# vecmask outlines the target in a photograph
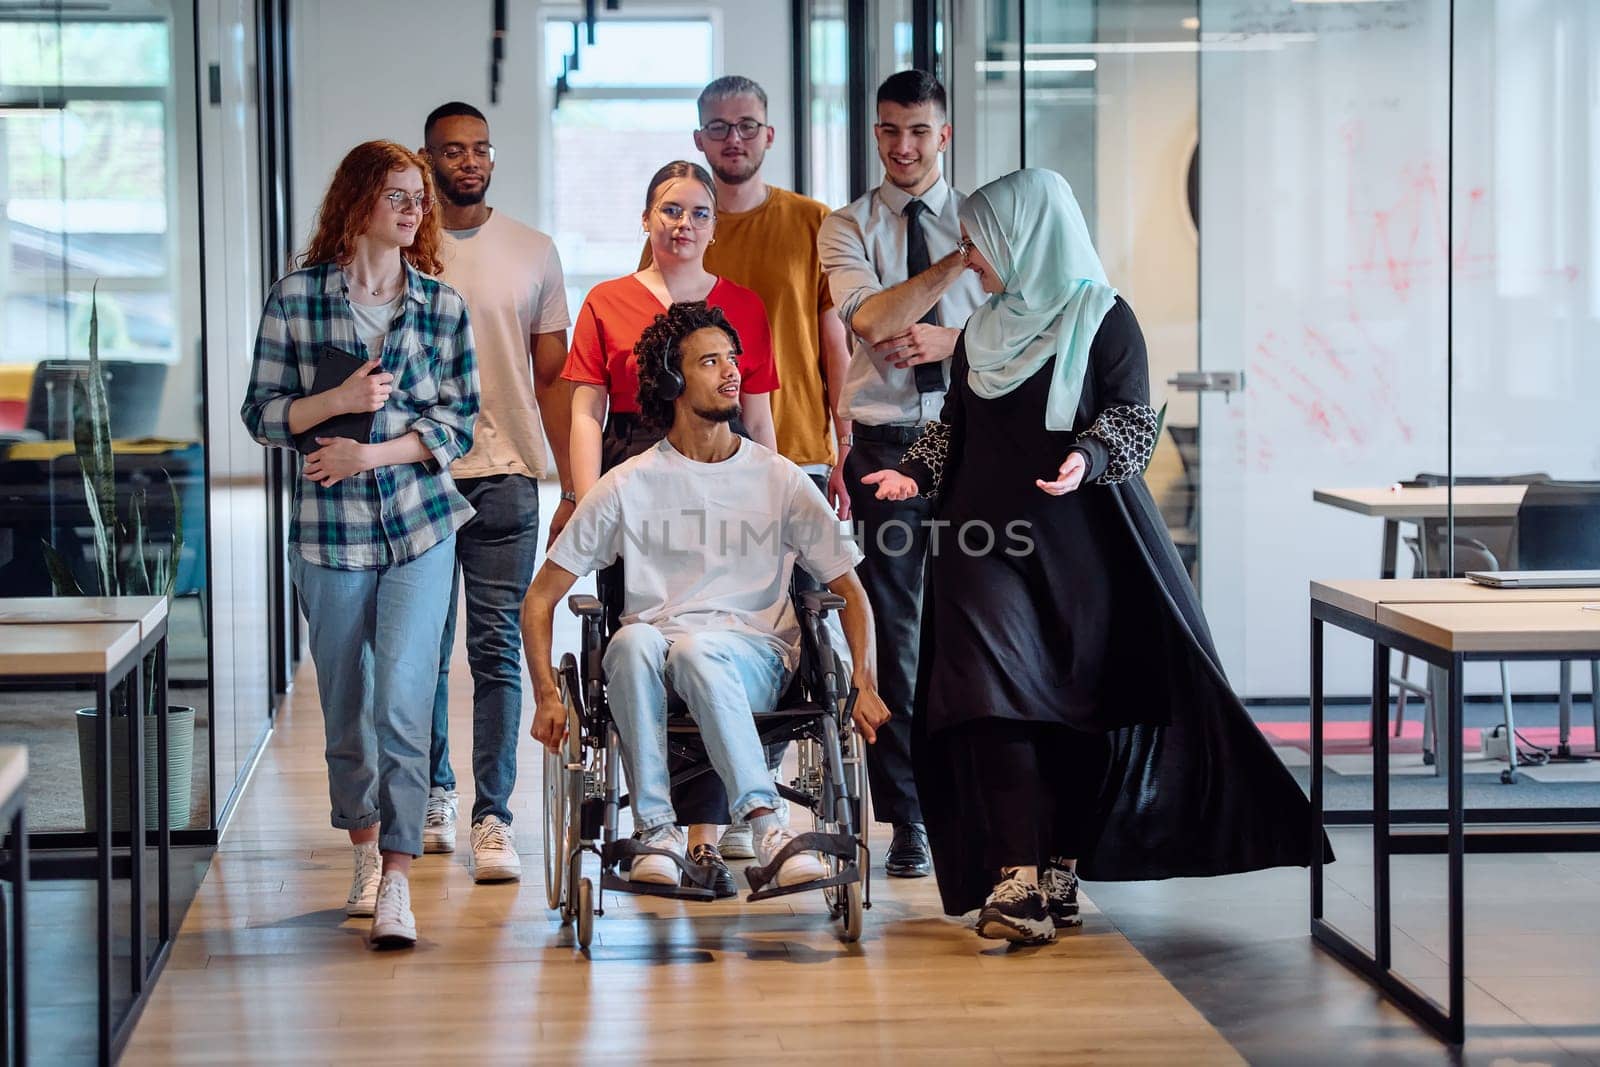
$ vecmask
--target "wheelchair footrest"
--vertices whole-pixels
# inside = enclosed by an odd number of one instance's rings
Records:
[[[746,899],[750,902],[757,902],[786,895],[857,883],[860,882],[859,870],[853,865],[845,868],[833,876],[788,886],[774,885],[767,889],[751,892]]]
[[[665,884],[634,881],[620,877],[609,869],[604,869],[601,874],[601,888],[605,890],[640,895],[647,895],[687,901],[711,901],[716,898],[713,890],[691,885],[670,886]]]
[[[711,882],[714,876],[710,869],[688,862],[685,857],[673,851],[646,846],[636,839],[630,837],[607,842],[601,852],[602,868],[602,887],[619,891],[668,897],[677,899],[704,900],[716,899]],[[640,882],[622,879],[615,874],[618,863],[625,858],[631,861],[646,855],[664,856],[672,860],[680,870],[680,883],[675,886],[660,883]]]
[[[818,852],[833,856],[852,867],[857,856],[858,842],[853,835],[807,832],[796,836],[784,846],[767,866],[750,865],[744,869],[752,891],[751,900],[763,899],[767,896],[843,883],[836,881],[839,876],[829,879],[819,879],[794,886],[778,887],[763,892],[768,883],[775,882],[777,874],[783,863],[796,853],[809,851]],[[853,872],[846,881],[857,880]]]

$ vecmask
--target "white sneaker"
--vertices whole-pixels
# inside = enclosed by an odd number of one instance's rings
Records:
[[[738,821],[727,827],[719,838],[718,849],[724,858],[747,859],[756,857],[751,828],[746,821]],[[780,795],[772,811],[786,828],[790,823],[790,803]]]
[[[656,855],[634,856],[629,876],[632,881],[674,886],[680,883],[681,868],[668,857]],[[668,850],[680,856],[685,855],[686,837],[676,826],[669,824],[646,831],[640,840],[641,845]]]
[[[790,886],[817,880],[826,876],[826,869],[819,855],[814,852],[798,852],[791,855],[778,870],[775,881],[778,886]],[[760,842],[756,858],[760,866],[769,866],[778,853],[796,836],[786,826],[771,827]]]
[[[727,859],[749,859],[755,857],[751,828],[747,822],[736,822],[725,829],[721,835],[718,844],[719,852]]]
[[[427,802],[423,832],[423,853],[452,853],[456,846],[458,812],[456,791],[435,786],[431,788]]]
[[[382,877],[369,940],[374,946],[405,947],[413,946],[417,939],[416,923],[410,906],[409,885],[407,876],[396,871],[392,871]]]
[[[353,845],[354,861],[354,873],[344,912],[349,917],[369,917],[373,915],[378,897],[382,863],[378,842],[374,841]]]
[[[516,851],[512,827],[493,815],[489,815],[471,828],[471,839],[475,881],[479,883],[520,880],[521,872],[520,857]]]

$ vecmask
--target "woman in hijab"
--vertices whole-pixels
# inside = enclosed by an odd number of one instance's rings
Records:
[[[1069,184],[1056,172],[1026,168],[982,187],[961,206],[962,254],[992,298],[972,315],[955,350],[946,406],[896,468],[866,476],[882,498],[938,495],[938,517],[950,524],[930,561],[913,752],[944,909],[955,916],[976,910],[979,935],[1027,943],[1054,940],[1056,929],[1078,925],[1077,874],[1111,881],[1206,875],[1311,862],[1308,803],[1225,680],[1193,589],[1142,478],[1159,426],[1149,401],[1146,347],[1133,311],[1108,283]]]

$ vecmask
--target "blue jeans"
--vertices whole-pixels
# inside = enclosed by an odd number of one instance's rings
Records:
[[[316,669],[324,719],[333,827],[349,830],[381,825],[380,849],[417,856],[422,853],[421,834],[427,799],[428,687],[437,673],[438,638],[443,625],[455,549],[453,534],[412,561],[363,570],[340,570],[309,564],[295,550],[290,553],[291,575],[309,625],[310,650]]]
[[[457,786],[448,747],[449,709],[448,676],[455,636],[458,587],[465,585],[468,665],[474,678],[472,764],[475,792],[471,821],[475,824],[491,814],[508,824],[512,821],[509,802],[516,780],[516,755],[522,710],[520,605],[533,577],[539,546],[539,502],[537,482],[523,475],[510,474],[458,480],[457,487],[477,512],[458,532],[455,553],[457,563],[439,653],[438,675],[434,692],[430,762],[430,784],[452,791]]]
[[[730,797],[733,817],[744,820],[753,809],[777,806],[778,798],[753,716],[773,709],[787,679],[781,657],[761,638],[732,631],[700,633],[670,642],[656,627],[637,622],[618,629],[609,642],[603,661],[609,703],[623,749],[636,829],[648,829],[677,822],[670,794],[667,737],[668,687],[682,698],[697,726],[709,759]]]

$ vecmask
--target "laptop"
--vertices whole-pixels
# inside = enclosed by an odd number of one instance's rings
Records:
[[[1479,584],[1495,588],[1575,588],[1600,587],[1600,570],[1584,570],[1542,571],[1486,571],[1466,572],[1466,577]]]

